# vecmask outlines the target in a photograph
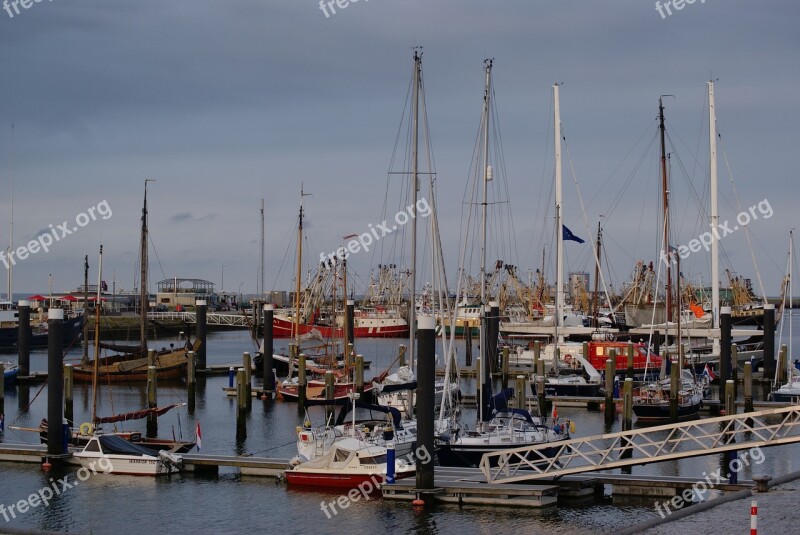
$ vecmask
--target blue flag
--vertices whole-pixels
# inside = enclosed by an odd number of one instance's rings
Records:
[[[562,239],[566,241],[575,241],[581,244],[585,243],[585,241],[575,235],[564,225],[562,225],[563,230]]]

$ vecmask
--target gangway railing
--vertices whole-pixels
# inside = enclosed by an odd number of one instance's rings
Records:
[[[215,325],[235,327],[250,327],[252,319],[245,315],[239,314],[225,314],[207,313],[206,318],[207,325]],[[148,312],[148,320],[164,320],[179,321],[192,324],[196,324],[197,319],[196,312]]]
[[[705,419],[548,443],[488,453],[483,456],[479,467],[489,483],[505,483],[554,477],[699,456],[758,447],[765,447],[800,442],[800,405]]]

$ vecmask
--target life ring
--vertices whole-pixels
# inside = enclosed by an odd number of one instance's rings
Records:
[[[90,435],[94,432],[94,428],[92,424],[88,422],[85,422],[80,425],[79,430],[81,435],[84,436]]]

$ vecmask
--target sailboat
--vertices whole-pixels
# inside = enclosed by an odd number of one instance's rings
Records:
[[[483,131],[481,165],[477,178],[482,181],[480,270],[481,276],[481,303],[482,317],[480,333],[480,347],[483,353],[480,363],[479,381],[483,381],[479,403],[478,421],[475,430],[469,430],[454,422],[448,431],[441,433],[436,439],[438,463],[443,466],[478,466],[483,455],[488,452],[552,442],[554,448],[543,451],[546,456],[554,455],[558,450],[558,443],[569,438],[569,424],[562,430],[561,425],[546,426],[542,420],[535,421],[528,411],[523,409],[508,409],[507,400],[513,396],[513,389],[508,389],[495,396],[491,396],[491,384],[487,368],[492,357],[487,349],[490,343],[486,332],[488,323],[485,304],[489,304],[486,293],[486,263],[487,193],[488,182],[492,179],[489,150],[490,115],[492,93],[492,60],[488,58],[485,62],[485,81],[482,125]],[[556,138],[560,146],[558,115],[558,84],[553,88],[556,105]],[[560,155],[558,147],[555,154]],[[491,303],[492,308],[498,304]]]
[[[770,401],[775,401],[797,403],[800,401],[800,372],[793,363],[792,359],[793,339],[792,324],[793,320],[792,315],[793,310],[789,309],[789,341],[788,352],[786,361],[788,381],[787,382],[771,392],[768,397]],[[789,250],[787,276],[787,282],[789,293],[789,304],[793,303],[793,230],[789,231]]]
[[[74,381],[79,382],[92,382],[96,374],[103,382],[125,382],[146,381],[148,366],[156,365],[158,379],[180,379],[185,377],[188,351],[197,351],[201,342],[198,340],[193,344],[187,340],[184,346],[178,348],[172,347],[156,351],[154,362],[150,361],[148,357],[146,333],[149,294],[147,281],[148,267],[147,257],[148,239],[147,183],[153,179],[146,179],[141,224],[140,262],[141,270],[140,321],[140,345],[122,349],[117,345],[106,346],[110,349],[115,349],[122,352],[114,356],[102,357],[96,352],[94,361],[83,360],[74,367]],[[99,325],[101,308],[96,306],[95,324]],[[98,290],[97,303],[102,300]],[[97,329],[96,336],[100,333]]]
[[[119,415],[105,419],[97,418],[97,400],[99,385],[99,360],[95,357],[92,381],[92,396],[91,423],[81,424],[80,435],[89,435],[82,450],[73,454],[84,468],[95,470],[97,466],[108,474],[147,475],[153,476],[180,471],[183,462],[179,455],[165,450],[156,452],[151,448],[131,442],[124,437],[114,433],[104,434],[95,424],[102,422],[122,421],[132,415]],[[96,322],[95,349],[99,352],[99,323]],[[100,283],[98,283],[98,293],[96,303],[96,311],[98,315],[101,306],[100,293]],[[98,279],[102,278],[102,246],[101,244]],[[151,410],[165,412],[172,407]]]

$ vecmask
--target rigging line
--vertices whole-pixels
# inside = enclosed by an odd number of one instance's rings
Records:
[[[750,247],[751,256],[762,297],[762,303],[767,304],[767,298],[763,282],[753,249],[751,237],[748,224],[744,228],[749,249]],[[733,190],[737,205],[738,212],[742,211],[740,199],[736,187],[731,168],[729,162],[726,149],[720,132],[718,136],[719,143],[722,147],[722,151],[723,158]]]
[[[569,144],[567,143],[565,134],[563,134],[563,124],[562,126],[562,132],[563,144],[566,149],[567,160],[568,160],[570,169],[577,193],[588,235],[592,234],[589,224],[580,188],[574,168],[574,164],[571,155]],[[599,269],[598,271],[606,299],[608,303],[611,303],[610,297],[602,269]],[[599,266],[599,260],[596,250],[594,246],[590,247],[594,261],[594,266]]]
[[[159,257],[151,234],[148,232],[147,234],[154,253],[156,256],[159,267],[162,273],[162,280],[167,279],[162,265]],[[149,270],[149,266],[146,266],[148,270]],[[150,285],[148,279],[148,287]],[[149,291],[149,287],[147,290]]]

